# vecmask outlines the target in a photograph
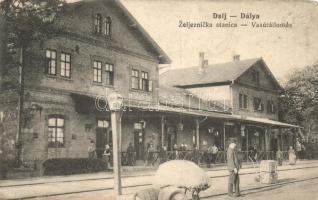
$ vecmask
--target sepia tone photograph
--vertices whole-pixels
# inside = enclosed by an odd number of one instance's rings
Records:
[[[0,0],[0,200],[180,200],[318,200],[318,1],[313,0],[137,0]]]

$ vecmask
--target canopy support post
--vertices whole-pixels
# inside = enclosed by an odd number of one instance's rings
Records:
[[[223,139],[224,151],[226,148],[226,130],[225,125],[224,123],[223,130]]]
[[[165,122],[164,124],[165,117],[163,114],[161,117],[161,145],[163,149],[164,145],[164,138],[165,140],[164,135]]]
[[[198,119],[196,121],[196,143],[197,149],[200,149],[200,136],[199,135],[200,123]]]
[[[247,127],[245,127],[246,134],[245,132],[246,136],[246,152],[247,156],[246,157],[247,159],[246,159],[248,163],[248,158],[249,148],[249,142],[248,144],[249,140],[249,137],[248,139],[249,135],[249,132]]]

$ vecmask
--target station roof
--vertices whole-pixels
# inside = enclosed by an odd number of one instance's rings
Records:
[[[191,67],[183,68],[172,69],[162,73],[160,76],[160,84],[168,86],[180,87],[184,88],[200,86],[211,85],[229,85],[240,77],[248,70],[257,64],[261,65],[264,69],[269,77],[273,82],[275,86],[278,90],[282,90],[282,88],[272,73],[267,65],[261,57],[259,58],[254,58],[223,63],[212,64],[204,67],[204,72],[199,74],[199,66],[195,66]]]
[[[165,72],[160,75],[160,82],[165,85],[172,86],[185,86],[206,84],[213,83],[230,83],[237,78],[253,65],[262,58],[255,58],[251,59],[243,60],[232,62],[222,63],[209,65],[205,67],[205,73],[198,73],[199,66],[196,66],[184,68],[173,69]]]

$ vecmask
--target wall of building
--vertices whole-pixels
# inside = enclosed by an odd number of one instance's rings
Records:
[[[35,110],[23,128],[21,135],[23,143],[24,153],[24,160],[41,160],[49,158],[78,157],[87,157],[88,155],[87,151],[90,141],[95,139],[95,132],[85,132],[85,124],[93,124],[92,131],[96,126],[96,116],[86,115],[76,112],[73,101],[68,93],[41,91],[32,91],[28,90],[29,100],[28,102],[32,102],[31,104],[36,105],[42,108],[41,110]],[[64,142],[64,147],[56,148],[48,146],[48,120],[50,115],[60,115],[65,119]],[[31,106],[29,103],[25,103],[25,112],[30,112],[26,109]]]
[[[50,158],[73,157],[88,157],[87,149],[91,141],[96,141],[96,135],[97,119],[104,119],[110,122],[108,111],[100,112],[90,108],[90,113],[82,113],[77,110],[75,100],[71,97],[71,93],[76,93],[106,97],[109,92],[115,90],[122,94],[124,98],[146,102],[157,102],[159,81],[158,68],[158,57],[151,46],[132,25],[122,12],[114,5],[105,1],[94,1],[94,3],[87,3],[84,7],[80,4],[74,8],[69,8],[56,20],[56,25],[65,31],[48,40],[34,42],[30,51],[26,52],[25,61],[25,75],[24,79],[25,93],[24,113],[28,113],[28,120],[22,125],[21,138],[23,142],[23,160],[42,160]],[[15,95],[7,95],[11,92],[8,90],[0,94],[1,139],[5,138],[3,144],[8,143],[14,155],[15,136],[17,132],[16,112],[17,100],[16,92],[12,91]],[[48,119],[50,115],[62,115],[65,119],[64,148],[54,148],[48,147]],[[132,68],[142,71],[148,72],[149,80],[153,82],[153,92],[131,90],[131,72]],[[112,20],[112,37],[94,34],[94,15],[100,12],[104,17],[109,16]],[[135,116],[137,113],[125,113],[128,117],[124,116],[122,126],[122,151],[126,150],[129,143],[133,141],[133,136],[132,132],[135,119],[128,116]],[[149,119],[145,132],[145,143],[152,141],[159,145],[159,134],[160,122],[155,119]],[[57,76],[44,74],[46,49],[55,50],[57,54]],[[60,76],[60,57],[62,52],[71,54],[71,78],[64,78]],[[93,83],[93,59],[103,62],[102,77],[103,84]],[[105,85],[105,62],[114,64],[114,86]],[[2,74],[3,53],[0,54],[1,84],[3,79]],[[42,109],[31,112],[30,108],[35,105]],[[5,36],[3,30],[0,34],[0,42]],[[0,50],[4,47],[1,42]],[[109,126],[107,132],[112,131]],[[86,125],[91,126],[88,130]]]
[[[94,1],[68,8],[56,21],[56,26],[69,33],[61,33],[50,40],[35,42],[31,51],[27,53],[26,62],[25,87],[47,90],[51,88],[68,91],[105,96],[113,90],[117,90],[126,98],[130,97],[142,101],[156,101],[158,96],[158,86],[159,82],[158,69],[158,58],[145,40],[141,40],[141,34],[131,27],[129,21],[118,8],[111,3],[106,1]],[[153,92],[148,92],[131,89],[131,72],[132,68],[142,71],[148,72],[149,78],[153,83]],[[105,82],[105,66],[102,67],[102,83],[97,83],[93,82],[93,60],[101,61],[103,64],[108,63],[114,64],[114,86],[107,86]],[[109,16],[112,20],[112,35],[108,37],[104,35],[96,35],[94,32],[94,17],[96,13],[101,13],[103,17]],[[44,74],[45,60],[45,53],[46,49],[56,50],[57,54],[57,76]],[[64,78],[59,75],[60,71],[60,56],[62,52],[71,54],[71,78]]]
[[[65,31],[67,31],[85,37],[93,38],[101,42],[118,49],[119,48],[136,53],[140,55],[146,55],[153,59],[156,57],[153,51],[141,36],[134,26],[118,6],[116,6],[114,2],[110,1],[95,1],[93,2],[88,2],[82,3],[78,5],[74,5],[64,12],[61,17],[56,20],[56,24],[63,27]],[[94,18],[97,13],[102,15],[103,21],[105,17],[110,17],[112,22],[112,33],[110,38],[104,35],[97,36],[94,32]]]
[[[236,80],[234,85],[232,86],[233,104],[233,113],[238,114],[244,116],[258,117],[263,118],[267,118],[275,120],[278,120],[278,100],[280,89],[274,82],[274,81],[260,61],[259,61]],[[243,94],[248,96],[248,105],[247,109],[243,109],[239,107],[239,94]],[[254,111],[254,97],[261,98],[264,105],[264,111]],[[276,108],[275,113],[267,112],[267,100],[272,100]],[[256,70],[259,74],[259,84],[253,80],[253,74]]]
[[[274,93],[258,90],[244,86],[239,85],[235,84],[234,86],[233,84],[233,93],[232,91],[233,97],[233,112],[234,114],[238,114],[244,116],[254,117],[267,118],[275,120],[278,120],[278,112],[276,108],[276,113],[268,113],[267,110],[267,100],[272,100],[277,108],[278,104],[278,95]],[[239,106],[239,94],[244,94],[248,96],[248,105],[247,109],[240,109]],[[254,102],[254,97],[261,98],[263,103],[264,103],[264,110],[262,111],[255,111],[254,109],[254,105],[253,100]]]
[[[115,89],[127,98],[130,92],[132,94],[133,98],[148,101],[155,101],[158,95],[157,92],[158,82],[157,62],[150,61],[122,53],[119,53],[105,48],[82,42],[62,37],[59,37],[46,42],[43,48],[40,48],[38,44],[34,45],[33,51],[29,57],[27,68],[27,73],[25,76],[25,83],[26,87],[35,88],[53,88],[75,92],[106,96],[111,91]],[[58,59],[62,51],[63,52],[70,53],[72,59],[71,78],[64,78],[59,75],[59,69],[60,63],[58,60],[57,65],[58,70],[56,76],[48,75],[44,73],[44,64],[45,50],[47,49],[52,49],[57,51]],[[114,86],[107,86],[105,83],[105,74],[102,75],[103,83],[93,83],[93,68],[92,66],[93,60],[102,61],[103,64],[108,63],[114,64]],[[148,72],[150,81],[153,81],[153,92],[148,92],[136,91],[131,89],[131,70],[132,68]],[[74,52],[77,45],[79,48],[79,53]]]
[[[90,113],[83,113],[77,110],[76,109],[76,102],[71,96],[69,92],[64,92],[57,90],[46,91],[34,90],[27,90],[28,102],[25,107],[27,110],[31,105],[36,105],[42,108],[42,110],[34,112],[31,118],[23,129],[21,135],[23,143],[23,156],[24,160],[42,160],[50,158],[65,158],[88,157],[88,148],[91,141],[98,142],[96,137],[97,119],[103,119],[110,123],[105,134],[111,131],[111,126],[110,113],[106,111],[98,111],[95,109],[90,109]],[[161,145],[161,126],[160,115],[158,114],[144,112],[133,110],[135,111],[128,111],[123,113],[122,118],[122,130],[121,145],[122,151],[126,151],[130,142],[134,145],[134,123],[140,122],[142,119],[146,121],[145,134],[145,144],[144,148],[146,151],[146,144],[152,142],[156,147]],[[65,118],[64,147],[56,148],[52,148],[48,146],[48,118],[52,115],[59,115]],[[90,125],[90,130],[87,130],[86,125]]]

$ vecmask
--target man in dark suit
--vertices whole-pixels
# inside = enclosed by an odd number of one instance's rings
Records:
[[[229,147],[227,151],[227,165],[229,173],[228,190],[228,195],[231,196],[237,197],[240,196],[239,181],[239,176],[238,172],[240,168],[240,164],[239,162],[236,144],[236,140],[232,139],[230,141]],[[233,195],[233,186],[235,190],[235,195]]]

